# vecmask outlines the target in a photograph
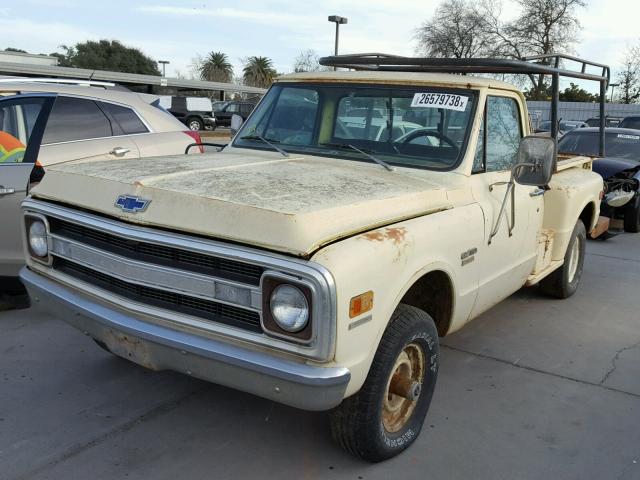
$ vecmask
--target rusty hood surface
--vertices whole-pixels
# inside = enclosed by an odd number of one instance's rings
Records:
[[[427,178],[411,175],[403,168],[390,172],[376,164],[320,157],[293,155],[286,159],[277,153],[235,149],[218,153],[192,156],[157,157],[132,160],[82,161],[65,163],[47,169],[44,180],[33,191],[33,197],[58,201],[138,224],[167,228],[250,245],[306,257],[323,245],[340,238],[413,217],[449,208],[453,205],[446,188]],[[122,195],[136,196],[150,201],[146,209],[133,213],[124,211],[116,206],[116,199]]]

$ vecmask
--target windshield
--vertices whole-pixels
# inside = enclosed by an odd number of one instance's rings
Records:
[[[636,129],[640,129],[640,117],[627,117],[620,122],[619,127],[622,128]]]
[[[599,148],[599,131],[588,132],[580,131],[572,131],[563,137],[558,144],[558,150],[562,153],[569,153],[592,156],[598,156]],[[640,160],[640,135],[636,135],[624,133],[620,133],[606,132],[605,137],[606,156],[611,157],[615,157]]]
[[[441,170],[455,168],[464,155],[476,101],[476,92],[464,89],[441,89],[429,87],[376,87],[361,85],[319,85],[286,83],[273,86],[235,138],[233,146],[260,149],[269,148],[258,136],[276,144],[287,152],[306,153],[333,157],[348,160],[369,161],[363,156],[364,151],[387,163],[400,166]]]
[[[219,112],[221,111],[227,106],[229,102],[225,101],[215,101],[217,102],[212,102],[212,108],[214,112]]]

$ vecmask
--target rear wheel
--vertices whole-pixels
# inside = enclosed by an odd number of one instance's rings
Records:
[[[540,281],[540,287],[543,292],[551,296],[562,299],[567,298],[575,293],[578,287],[582,275],[586,244],[586,230],[581,220],[578,220],[572,233],[567,250],[565,254],[563,266],[557,269],[549,275]]]
[[[634,233],[640,232],[640,196],[638,196],[625,208],[624,215],[624,228],[625,232]]]
[[[402,452],[414,442],[420,432],[434,392],[438,369],[438,336],[436,327],[430,316],[423,311],[411,306],[400,304],[396,310],[383,336],[366,380],[360,391],[343,401],[330,415],[332,436],[337,443],[354,455],[371,462],[378,462],[392,457]]]

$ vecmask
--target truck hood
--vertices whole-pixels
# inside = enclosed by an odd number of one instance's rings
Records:
[[[292,155],[286,159],[274,152],[254,152],[243,149],[230,149],[220,153],[195,156],[156,157],[131,160],[82,161],[65,163],[48,168],[44,179],[33,191],[33,197],[62,202],[133,223],[177,230],[251,245],[305,257],[323,245],[338,239],[402,220],[453,207],[449,189],[435,183],[432,179],[411,175],[402,169],[390,172],[374,164],[329,158]],[[116,201],[123,194],[150,200],[146,208],[135,213],[124,211],[116,206]]]

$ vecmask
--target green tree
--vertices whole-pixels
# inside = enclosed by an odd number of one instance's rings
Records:
[[[71,46],[62,46],[63,53],[58,56],[61,65],[80,68],[115,71],[129,73],[160,75],[156,61],[147,56],[138,49],[126,46],[115,40],[102,40],[98,41],[89,41]]]
[[[10,47],[8,47],[3,50],[7,52],[22,53],[29,53],[26,51],[21,49]]]
[[[274,69],[272,60],[266,57],[251,56],[244,62],[243,75],[243,80],[245,85],[266,88],[270,86],[277,74],[276,70]]]
[[[560,92],[559,96],[561,101],[572,102],[599,102],[599,96],[591,93],[581,88],[577,85],[572,82],[565,90]]]
[[[199,65],[199,74],[201,79],[203,80],[227,83],[231,82],[233,78],[233,67],[229,61],[228,57],[225,53],[212,51],[207,56]]]

